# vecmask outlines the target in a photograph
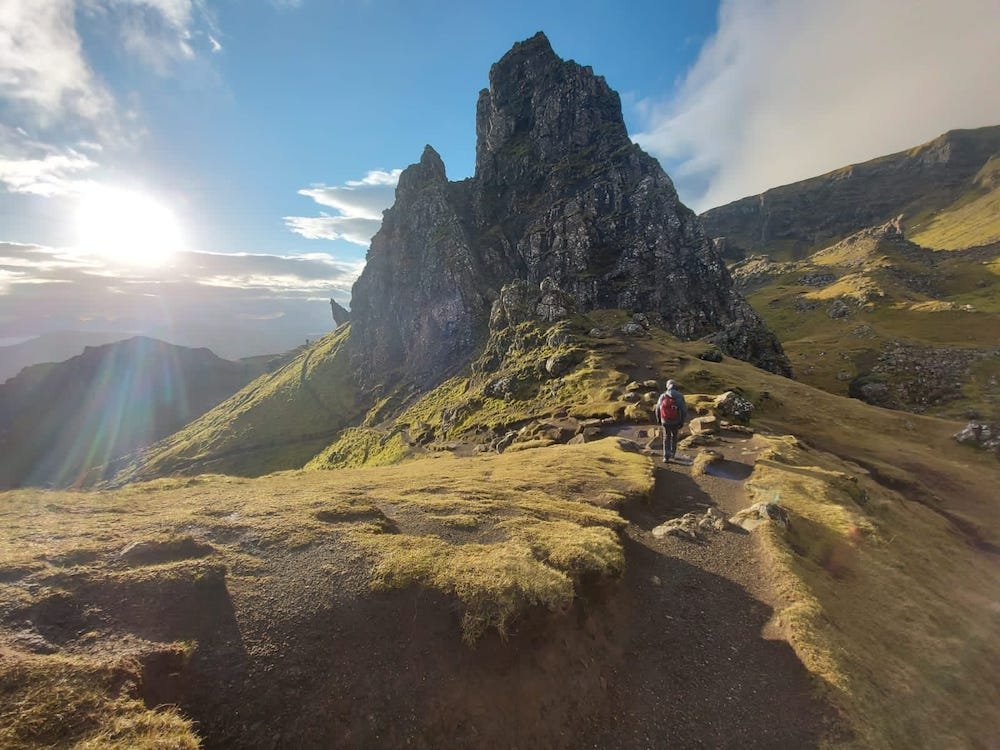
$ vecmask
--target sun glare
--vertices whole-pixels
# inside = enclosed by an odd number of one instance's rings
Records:
[[[115,188],[97,188],[87,193],[82,199],[78,210],[77,221],[78,244],[83,250],[122,264],[150,266],[164,265],[174,253],[182,249],[183,239],[179,223],[171,210],[151,197],[140,192]]]

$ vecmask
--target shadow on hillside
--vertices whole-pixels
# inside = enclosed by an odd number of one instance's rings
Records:
[[[595,586],[567,613],[535,612],[518,623],[506,642],[492,633],[470,648],[461,642],[458,609],[449,597],[417,588],[375,594],[345,595],[352,580],[314,582],[315,607],[268,611],[268,618],[243,619],[248,662],[243,681],[220,676],[214,686],[225,694],[210,711],[194,711],[208,748],[237,746],[251,748],[404,747],[424,748],[507,747],[816,747],[824,728],[824,707],[813,699],[809,676],[786,643],[763,640],[760,634],[772,611],[730,581],[626,539],[627,569],[623,580]],[[662,579],[660,588],[649,583],[652,574]],[[337,592],[323,599],[318,591]],[[273,592],[258,592],[267,601]]]

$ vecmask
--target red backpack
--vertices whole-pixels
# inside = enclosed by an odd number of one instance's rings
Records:
[[[679,421],[679,411],[676,400],[666,392],[660,396],[659,407],[659,412],[660,422],[665,423],[673,423]]]

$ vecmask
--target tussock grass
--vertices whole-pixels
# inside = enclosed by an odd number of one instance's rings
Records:
[[[995,735],[1000,682],[995,666],[1000,660],[994,604],[1000,594],[1000,579],[995,564],[960,538],[938,514],[879,485],[856,467],[787,438],[775,438],[758,462],[748,486],[754,501],[777,501],[792,513],[788,532],[770,524],[763,529],[762,546],[783,604],[776,616],[803,663],[820,678],[857,733],[855,745],[867,748],[930,747],[986,747]]]
[[[148,710],[135,693],[138,665],[127,660],[112,665],[83,657],[58,655],[38,656],[0,649],[0,747],[21,749],[70,748],[77,750],[192,750],[201,746],[190,724],[171,707]]]
[[[419,583],[458,597],[467,611],[466,636],[473,639],[485,626],[504,630],[525,605],[540,604],[558,609],[572,600],[576,585],[586,574],[615,575],[622,570],[622,552],[615,532],[624,522],[615,510],[627,497],[645,494],[653,483],[649,462],[612,439],[578,446],[556,446],[508,455],[487,455],[463,460],[443,453],[389,467],[280,473],[254,479],[219,476],[162,479],[109,491],[78,493],[23,490],[4,494],[0,503],[0,567],[33,571],[41,577],[71,567],[124,576],[167,575],[171,565],[191,565],[192,560],[155,559],[155,565],[122,569],[121,551],[138,543],[157,552],[183,548],[177,541],[208,540],[212,555],[196,564],[228,565],[238,574],[254,575],[272,554],[285,554],[312,545],[350,541],[372,555],[373,580],[382,587]]]

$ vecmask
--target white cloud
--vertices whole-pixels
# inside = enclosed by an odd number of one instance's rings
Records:
[[[91,185],[91,181],[80,179],[78,174],[94,169],[98,164],[86,156],[70,149],[60,152],[51,151],[33,158],[0,158],[0,180],[6,187],[9,192],[31,194],[48,197],[81,193]]]
[[[214,47],[211,34],[217,34],[214,21],[202,0],[3,0],[0,10],[0,97],[11,107],[17,119],[41,130],[68,128],[89,132],[98,143],[121,136],[119,106],[109,88],[90,64],[78,21],[97,21],[101,26],[117,30],[125,55],[164,75],[178,64],[196,57],[195,40],[206,49]]]
[[[4,0],[0,15],[0,96],[19,105],[45,125],[67,116],[92,121],[105,116],[113,109],[113,100],[103,83],[99,81],[86,61],[75,23],[76,0]]]
[[[394,203],[395,187],[402,169],[369,171],[363,179],[347,181],[343,186],[316,185],[310,188],[299,190],[299,194],[311,198],[319,205],[335,209],[339,212],[337,216],[324,213],[317,217],[285,216],[286,226],[294,232],[309,239],[341,239],[363,246],[368,246],[372,237],[381,226],[382,212]]]
[[[642,101],[637,108],[644,125],[634,140],[666,162],[683,198],[700,210],[839,167],[917,145],[949,129],[1000,123],[1000,46],[1000,5],[993,0],[936,0],[914,4],[908,0],[805,2],[801,0],[722,0],[717,33],[707,41],[674,98],[666,102]]]
[[[381,221],[361,217],[333,216],[322,214],[317,217],[284,217],[287,227],[296,233],[308,239],[322,239],[333,240],[342,239],[366,247],[370,244],[371,239],[380,227]]]

